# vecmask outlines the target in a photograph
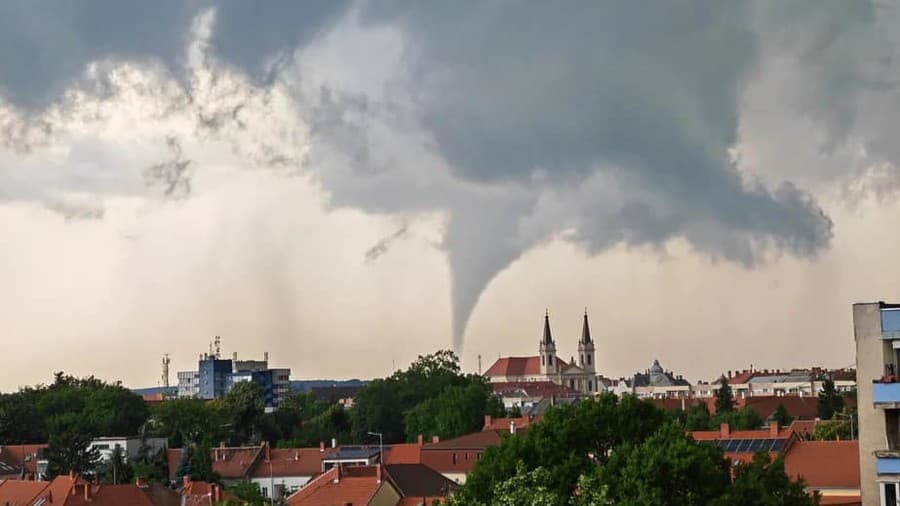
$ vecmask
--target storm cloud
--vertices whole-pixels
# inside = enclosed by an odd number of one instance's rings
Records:
[[[445,249],[451,271],[455,346],[460,349],[469,317],[489,283],[520,256],[542,242],[561,237],[596,255],[617,245],[664,247],[679,238],[702,254],[751,268],[780,252],[811,259],[830,247],[833,222],[805,184],[817,180],[857,180],[877,162],[890,175],[900,154],[881,128],[896,121],[882,103],[893,90],[894,63],[880,47],[896,43],[870,3],[815,2],[783,4],[738,1],[678,2],[573,2],[565,6],[538,2],[279,2],[260,5],[243,2],[153,2],[130,7],[111,1],[78,6],[33,2],[0,6],[0,134],[9,160],[32,157],[71,130],[104,123],[103,103],[140,103],[135,118],[156,125],[141,137],[149,152],[86,168],[67,163],[22,176],[22,167],[0,167],[0,200],[31,200],[52,207],[45,188],[61,193],[189,198],[194,179],[215,164],[188,151],[225,144],[247,169],[271,169],[285,176],[312,176],[333,206],[392,216],[443,215]],[[781,70],[806,89],[795,94],[786,114],[804,118],[824,131],[823,150],[859,143],[868,153],[856,167],[843,166],[808,177],[771,159],[766,167],[747,167],[741,153],[753,85]],[[371,260],[386,254],[405,228],[360,255]]]

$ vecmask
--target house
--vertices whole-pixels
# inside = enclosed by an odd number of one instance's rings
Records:
[[[556,343],[552,335],[548,313],[545,314],[543,334],[538,347],[538,355],[525,357],[501,357],[483,374],[491,383],[551,382],[585,394],[592,394],[599,391],[595,366],[595,347],[590,330],[587,312],[584,316],[582,334],[577,343],[578,359],[577,364],[574,355],[568,363],[557,355]]]
[[[286,502],[287,506],[320,506],[353,505],[393,506],[399,505],[402,498],[400,493],[395,487],[390,479],[386,479],[384,468],[380,465],[369,466],[333,467],[312,480],[305,486],[287,498]]]
[[[508,411],[516,408],[523,409],[530,408],[544,399],[551,398],[584,398],[588,396],[565,385],[558,384],[551,381],[519,381],[517,382],[492,382],[491,386],[494,394],[499,397]]]
[[[700,443],[716,444],[732,462],[750,462],[756,453],[762,451],[769,453],[770,457],[774,458],[786,451],[792,443],[796,441],[797,437],[790,429],[780,428],[777,422],[771,422],[767,429],[757,430],[732,431],[728,423],[722,423],[719,431],[693,431],[689,433],[694,440]]]
[[[29,445],[6,445],[0,446],[0,479],[36,479],[45,475],[46,471],[46,461],[44,454],[48,445],[44,444],[31,444]]]
[[[250,471],[249,479],[258,485],[265,496],[280,500],[286,497],[302,487],[314,477],[322,472],[322,461],[325,456],[330,454],[332,450],[324,448],[324,444],[317,448],[274,449],[266,445],[263,457]]]
[[[402,506],[430,506],[436,502],[442,502],[457,490],[458,485],[431,468],[422,464],[393,464],[384,466],[385,474],[402,498],[398,504]]]
[[[235,498],[224,491],[222,486],[201,481],[193,481],[189,476],[185,476],[180,493],[180,506],[215,506],[224,501],[229,500],[233,501]]]
[[[860,486],[859,443],[856,439],[851,441],[795,441],[789,448],[784,457],[785,473],[794,480],[802,478],[808,491],[820,493],[822,505],[861,505]]]
[[[437,440],[430,444],[424,445],[421,452],[422,463],[442,474],[446,478],[460,484],[464,483],[467,475],[474,467],[476,463],[487,448],[500,445],[502,439],[498,431],[490,430],[468,434],[444,441]]]
[[[140,482],[133,484],[111,485],[100,485],[88,483],[73,475],[66,475],[55,478],[51,481],[6,480],[0,482],[0,504],[20,506],[100,506],[174,506],[178,504],[177,494],[158,485],[154,486]]]
[[[626,385],[630,386],[630,393],[642,398],[691,398],[691,384],[682,377],[664,369],[660,364],[658,360],[654,360],[650,368],[643,373],[635,373]]]
[[[98,437],[93,439],[89,445],[89,448],[98,450],[101,462],[107,462],[112,459],[113,454],[116,448],[120,449],[122,455],[126,462],[130,459],[138,458],[144,445],[148,448],[151,455],[155,455],[167,448],[167,438],[150,437],[142,439],[139,435],[127,437]]]
[[[229,485],[241,481],[250,479],[251,472],[263,453],[263,446],[228,447],[224,446],[210,449],[212,460],[212,470],[219,475],[225,485]],[[167,449],[166,454],[170,481],[176,481],[177,473],[183,454],[183,449]]]

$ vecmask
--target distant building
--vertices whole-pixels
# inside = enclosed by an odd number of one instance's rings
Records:
[[[151,456],[163,451],[167,448],[167,439],[152,437],[141,440],[140,436],[135,435],[130,437],[98,437],[93,439],[90,444],[89,448],[98,450],[102,462],[107,462],[111,459],[116,448],[120,449],[125,462],[140,457],[142,445],[146,445]]]
[[[268,365],[268,356],[266,352],[264,360],[237,360],[236,352],[231,359],[221,359],[216,355],[204,354],[199,358],[197,371],[178,371],[178,398],[191,398],[214,399],[224,397],[234,385],[242,382],[251,381],[259,385],[263,392],[264,405],[267,411],[273,411],[291,391],[290,369],[284,368],[271,369]]]
[[[838,392],[850,392],[856,389],[856,374],[854,370],[850,369],[829,370],[817,367],[809,369],[794,369],[787,371],[763,369],[747,369],[740,371],[727,371],[726,379],[735,397],[739,398],[755,396],[785,396],[814,397],[823,390],[824,383],[828,378],[833,381]],[[720,386],[721,377],[707,383],[699,383],[694,386],[694,396],[699,397],[713,397]]]
[[[594,341],[591,336],[587,313],[584,314],[582,334],[578,342],[578,359],[577,364],[574,356],[568,363],[557,355],[556,343],[553,338],[550,326],[549,315],[545,314],[543,334],[538,347],[538,356],[499,358],[483,375],[493,383],[548,382],[563,385],[575,391],[587,394],[592,394],[599,391],[595,367],[596,361]]]
[[[642,372],[635,373],[631,378],[619,380],[612,389],[619,396],[628,393],[643,398],[661,399],[666,398],[687,398],[691,396],[691,384],[682,377],[664,369],[656,359],[650,368]]]

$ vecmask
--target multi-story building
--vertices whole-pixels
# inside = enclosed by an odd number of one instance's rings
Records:
[[[857,395],[859,427],[859,451],[862,503],[866,505],[896,505],[900,499],[900,383],[898,375],[900,363],[900,305],[878,302],[853,304],[853,326],[856,345]]]
[[[595,347],[590,330],[587,313],[584,314],[582,334],[577,343],[578,359],[577,364],[574,355],[568,363],[557,355],[556,343],[553,338],[550,326],[549,315],[545,314],[543,333],[538,348],[539,354],[535,356],[521,357],[500,357],[483,375],[493,383],[540,382],[550,382],[568,387],[573,390],[584,393],[593,393],[598,391],[597,376],[595,369]]]
[[[200,383],[199,371],[180,371],[177,373],[178,383],[177,397],[182,398],[194,398],[199,397],[199,381]]]
[[[199,385],[199,397],[205,399],[213,399],[223,397],[227,391],[228,380],[228,376],[232,374],[233,361],[228,359],[220,359],[216,356],[204,355],[198,363],[200,384]]]
[[[642,372],[635,373],[631,378],[622,378],[610,389],[618,395],[633,394],[642,398],[664,399],[669,398],[691,398],[691,384],[682,377],[664,369],[656,359],[650,368]]]

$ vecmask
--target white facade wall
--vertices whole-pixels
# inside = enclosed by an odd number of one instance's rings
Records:
[[[274,485],[274,489],[283,488],[285,494],[281,497],[286,497],[302,487],[313,477],[309,476],[284,476],[286,477],[260,478],[251,478],[251,481],[259,486],[265,497],[272,497],[272,491]]]

